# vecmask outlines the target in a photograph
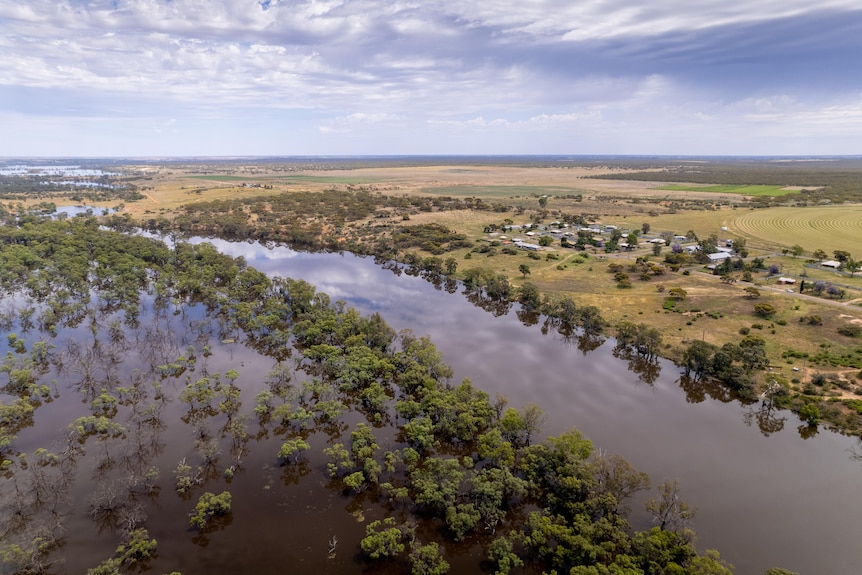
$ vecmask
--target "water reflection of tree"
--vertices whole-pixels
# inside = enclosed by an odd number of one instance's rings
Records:
[[[644,355],[627,346],[616,345],[611,353],[617,358],[627,362],[627,368],[638,376],[638,379],[642,382],[652,386],[661,373],[661,366],[657,356]]]
[[[819,433],[819,426],[815,424],[804,424],[797,427],[797,431],[802,439],[809,439],[815,436]]]
[[[30,458],[20,460],[20,467],[12,476],[0,482],[0,539],[3,543],[4,553],[11,553],[4,557],[4,567],[11,567],[21,573],[46,573],[54,562],[50,555],[63,544],[65,533],[64,524],[71,505],[70,491],[76,467],[74,459],[55,454],[45,449],[39,449]]]
[[[744,419],[747,425],[751,426],[755,422],[762,434],[767,437],[773,433],[781,431],[784,427],[787,417],[779,416],[778,410],[771,401],[763,401],[755,407],[747,407],[744,413]]]
[[[564,344],[568,346],[574,346],[585,355],[601,346],[605,342],[605,338],[595,332],[582,329],[573,323],[562,320],[556,317],[546,316],[543,317],[535,312],[531,312],[527,311],[522,308],[521,313],[528,317],[535,315],[536,319],[542,318],[541,334],[546,335],[553,331],[560,335]],[[533,325],[525,322],[524,325]]]
[[[495,317],[506,315],[510,310],[513,303],[507,299],[498,299],[491,297],[480,291],[466,291],[464,294],[468,301],[477,307],[491,313]]]
[[[692,373],[681,375],[678,381],[680,388],[686,393],[686,399],[688,403],[701,403],[708,397],[723,403],[727,403],[737,398],[729,388],[713,378]]]
[[[855,461],[862,463],[862,437],[856,437],[856,446],[849,448],[850,455],[850,460]]]
[[[312,470],[307,459],[301,459],[296,462],[287,463],[281,467],[281,478],[282,482],[285,486],[298,485],[301,479],[307,475]]]
[[[524,326],[529,327],[533,325],[536,325],[541,318],[541,314],[536,312],[532,310],[526,309],[522,306],[521,308],[516,311],[516,315],[519,320]]]
[[[233,522],[233,512],[228,513],[210,518],[202,529],[200,529],[192,539],[193,544],[202,547],[206,547],[211,543],[210,535],[217,532],[227,529]]]

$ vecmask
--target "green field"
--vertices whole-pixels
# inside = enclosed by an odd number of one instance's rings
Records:
[[[781,196],[794,193],[799,193],[795,190],[787,189],[781,186],[769,185],[723,185],[701,186],[693,185],[675,184],[662,187],[661,190],[674,191],[684,191],[718,193],[726,193],[753,196]]]
[[[451,185],[453,186],[427,187],[421,189],[419,193],[430,195],[438,195],[459,197],[496,197],[500,198],[518,196],[539,196],[543,195],[560,196],[583,194],[590,194],[587,190],[572,187],[519,185],[489,185],[485,186],[469,185]]]

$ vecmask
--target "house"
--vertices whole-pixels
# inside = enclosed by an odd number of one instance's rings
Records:
[[[532,244],[521,241],[515,241],[514,243],[518,248],[525,249],[531,251],[539,251],[539,246],[535,244]]]
[[[719,262],[727,259],[732,257],[731,253],[725,252],[717,252],[715,253],[708,254],[708,257],[711,262]]]
[[[787,277],[781,277],[777,278],[777,283],[781,285],[793,285],[796,283],[796,279]]]
[[[837,261],[833,260],[827,260],[825,261],[821,261],[820,264],[821,266],[833,268],[833,269],[837,269],[841,267],[841,263]]]

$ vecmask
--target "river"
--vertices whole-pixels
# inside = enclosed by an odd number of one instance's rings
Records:
[[[653,485],[677,478],[683,499],[699,510],[693,522],[700,551],[715,547],[740,575],[762,575],[768,567],[782,567],[805,575],[858,573],[862,555],[857,539],[862,507],[862,462],[854,458],[860,441],[823,430],[806,439],[796,430],[802,424],[789,412],[773,414],[773,431],[764,434],[757,422],[757,408],[724,398],[713,400],[702,385],[681,386],[680,369],[668,362],[659,362],[660,372],[647,379],[630,370],[627,362],[614,356],[612,340],[585,354],[574,342],[536,325],[525,326],[514,312],[496,316],[473,305],[456,289],[452,294],[420,278],[381,268],[371,259],[345,254],[302,254],[286,248],[207,240],[227,255],[240,256],[266,274],[303,279],[363,312],[379,312],[395,330],[408,329],[431,338],[453,370],[455,384],[468,377],[477,388],[506,396],[512,406],[537,403],[548,416],[542,434],[555,436],[575,426],[605,452],[617,453],[651,476]],[[310,572],[352,574],[370,570],[356,553],[366,525],[382,512],[365,494],[347,498],[326,478],[323,449],[338,439],[343,430],[317,430],[307,438],[312,448],[303,463],[281,467],[275,457],[286,433],[258,425],[251,409],[274,361],[234,342],[203,319],[201,306],[164,310],[156,323],[151,300],[145,302],[140,324],[115,341],[92,330],[87,320],[48,339],[67,366],[44,375],[56,398],[37,409],[33,424],[20,431],[15,447],[30,454],[42,446],[60,453],[71,421],[90,413],[92,400],[106,378],[114,389],[130,386],[135,368],[172,363],[189,347],[206,343],[211,352],[198,357],[193,377],[236,369],[251,439],[235,459],[221,418],[193,419],[187,406],[178,400],[163,404],[156,426],[130,416],[131,407],[122,405],[118,419],[129,431],[122,439],[85,441],[85,453],[71,457],[65,469],[30,465],[18,484],[0,484],[3,513],[21,506],[17,487],[51,486],[31,508],[46,521],[61,515],[65,524],[63,546],[56,551],[58,573],[82,573],[113,554],[117,544],[116,523],[123,515],[95,514],[93,504],[119,492],[133,494],[118,507],[123,513],[142,509],[150,535],[159,541],[153,572],[227,574],[243,572]],[[230,522],[207,534],[188,529],[188,514],[202,491],[230,490],[234,500]],[[196,466],[209,441],[222,449],[206,472],[206,482],[184,497],[175,493],[175,469],[180,459]],[[476,539],[444,547],[453,573],[466,572],[483,552]],[[151,468],[160,470],[156,488],[127,490],[124,481],[133,474],[139,480]],[[176,398],[185,385],[184,374],[162,379],[164,395]],[[644,495],[632,505],[635,528],[649,527]],[[241,460],[232,479],[222,473],[235,460]],[[0,302],[0,312],[17,303],[8,294]],[[328,556],[329,540],[340,539],[335,557]],[[392,440],[380,429],[382,448],[391,448]],[[345,423],[353,426],[359,419],[347,414]],[[25,336],[35,340],[39,335],[30,330]],[[155,397],[143,399],[141,409]]]
[[[767,568],[779,566],[804,574],[858,574],[862,556],[858,541],[862,502],[862,462],[852,456],[860,450],[859,440],[823,430],[804,440],[796,428],[803,424],[789,411],[776,414],[787,419],[782,430],[765,435],[751,419],[754,407],[709,398],[695,403],[680,386],[680,370],[670,362],[661,362],[661,375],[650,385],[628,370],[626,362],[613,357],[611,341],[586,355],[557,334],[543,334],[539,325],[525,327],[513,312],[498,318],[474,306],[461,295],[438,290],[421,278],[395,274],[374,264],[372,259],[343,254],[306,254],[279,247],[268,249],[257,244],[208,240],[226,254],[245,257],[249,264],[266,273],[305,279],[327,293],[364,312],[378,311],[395,330],[410,329],[418,335],[429,335],[455,372],[454,382],[466,377],[486,392],[504,394],[515,407],[534,401],[548,415],[544,433],[554,435],[575,426],[601,449],[621,455],[651,476],[654,485],[670,479],[679,479],[684,500],[699,509],[694,521],[699,549],[715,548],[743,575],[763,573]],[[639,528],[649,525],[647,516],[636,513],[633,521]]]

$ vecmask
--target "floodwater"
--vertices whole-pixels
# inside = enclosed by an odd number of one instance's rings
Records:
[[[454,382],[468,377],[477,388],[505,395],[515,407],[534,401],[548,415],[544,431],[551,436],[576,426],[600,449],[619,454],[652,477],[653,485],[678,478],[685,501],[699,509],[694,521],[700,549],[714,548],[742,574],[759,574],[776,565],[803,574],[857,574],[862,563],[862,548],[858,544],[862,511],[862,461],[853,457],[861,451],[859,440],[824,430],[805,440],[796,429],[803,424],[789,411],[775,414],[786,419],[782,430],[765,435],[753,419],[758,407],[697,397],[697,389],[688,394],[680,387],[680,369],[663,360],[659,377],[649,386],[612,354],[612,341],[586,355],[556,333],[543,334],[539,325],[525,327],[513,312],[499,318],[470,304],[462,295],[434,289],[427,281],[382,269],[370,259],[350,255],[298,253],[282,247],[267,249],[259,245],[209,240],[226,254],[245,257],[249,264],[266,273],[305,279],[327,293],[364,312],[379,312],[395,330],[409,328],[419,335],[428,335],[455,371]],[[649,525],[647,517],[634,518],[641,528]]]
[[[90,169],[75,165],[40,165],[16,164],[14,165],[0,165],[0,176],[58,176],[74,178],[75,177],[99,177],[104,176],[117,175],[116,173],[104,171],[100,169]]]
[[[627,361],[613,356],[611,341],[586,354],[572,341],[537,325],[525,326],[514,312],[496,317],[470,303],[461,293],[447,293],[422,279],[380,268],[372,259],[338,254],[305,254],[283,248],[208,240],[224,253],[242,257],[267,274],[304,279],[363,312],[379,312],[395,330],[410,329],[417,335],[429,335],[455,373],[454,383],[468,377],[477,388],[506,396],[515,408],[532,401],[547,413],[544,434],[555,435],[575,426],[604,451],[619,454],[650,475],[654,484],[678,478],[684,500],[700,510],[694,521],[700,549],[715,548],[743,575],[759,575],[775,565],[804,574],[855,575],[862,560],[858,539],[862,504],[862,463],[853,457],[860,447],[858,440],[823,431],[804,440],[797,430],[801,423],[790,413],[774,414],[768,435],[757,425],[757,406],[745,406],[693,383],[681,387],[679,369],[666,361],[649,378],[630,371]],[[113,515],[91,516],[93,493],[123,492],[116,483],[158,466],[158,487],[117,508],[129,510],[139,502],[147,514],[146,526],[160,544],[151,571],[216,574],[293,572],[358,573],[372,570],[356,556],[366,523],[379,517],[380,509],[361,495],[347,498],[329,484],[321,451],[346,428],[315,431],[308,438],[311,455],[299,465],[278,466],[276,455],[286,433],[259,426],[250,410],[274,361],[240,345],[213,325],[203,322],[201,309],[168,309],[157,322],[142,313],[140,326],[113,343],[102,340],[103,359],[93,360],[87,353],[95,339],[85,323],[54,338],[68,362],[66,372],[45,373],[44,380],[58,379],[56,399],[37,409],[33,426],[20,432],[16,448],[31,453],[53,437],[65,437],[67,423],[89,412],[85,381],[116,378],[126,387],[134,368],[145,370],[148,362],[170,363],[190,345],[210,345],[212,355],[198,357],[193,377],[236,369],[250,436],[238,457],[226,437],[223,417],[197,418],[178,400],[163,405],[157,426],[133,419],[125,406],[116,419],[135,432],[118,441],[87,440],[85,453],[71,458],[61,477],[55,476],[35,513],[64,516],[66,543],[56,554],[59,573],[81,573],[111,556],[118,542]],[[234,497],[231,518],[205,534],[188,529],[188,515],[202,490],[218,493],[227,488]],[[221,446],[215,463],[205,471],[206,483],[188,498],[174,491],[174,469],[182,458],[195,465],[204,440]],[[453,573],[464,572],[482,550],[477,542],[444,546]],[[161,381],[165,396],[175,399],[186,382],[182,374]],[[636,509],[632,521],[638,529],[649,526],[648,516]],[[224,478],[223,469],[240,460],[233,480]],[[393,441],[378,429],[378,440],[385,450]],[[348,415],[345,422],[352,427],[358,419]],[[158,403],[151,396],[140,407]],[[336,538],[334,557],[327,552]]]

